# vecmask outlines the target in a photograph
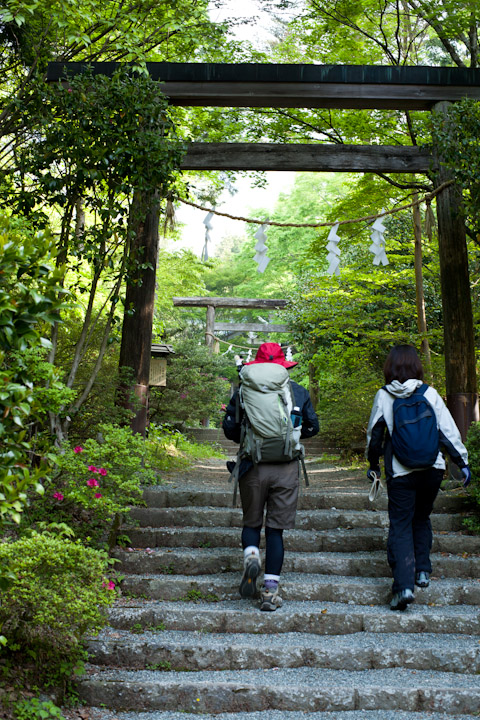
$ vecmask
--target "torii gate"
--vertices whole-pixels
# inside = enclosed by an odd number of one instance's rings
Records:
[[[168,96],[172,105],[232,107],[288,107],[419,110],[445,112],[447,104],[467,96],[480,100],[480,70],[468,68],[397,66],[309,65],[188,63],[146,63],[151,77],[162,82],[161,90]],[[437,197],[438,232],[444,330],[447,403],[464,437],[471,421],[479,419],[473,324],[465,228],[461,210],[461,192],[451,185]],[[431,155],[418,147],[333,145],[207,144],[192,143],[181,166],[185,169],[336,171],[435,173],[437,187],[449,178],[449,173],[440,165],[441,153]],[[137,375],[136,390],[145,404],[131,427],[141,432],[145,430],[149,367],[149,354],[143,350],[151,345],[153,310],[152,281],[145,277],[146,292],[140,297],[130,327],[136,338],[126,340],[137,352],[131,363]],[[49,63],[47,81],[59,81],[84,70],[84,63]],[[156,255],[156,231],[154,227],[144,241],[151,262]],[[113,74],[119,63],[88,63],[99,74]],[[155,272],[145,269],[145,276]]]
[[[202,296],[200,297],[173,297],[173,306],[178,307],[206,307],[206,322],[205,341],[207,346],[213,350],[215,346],[215,333],[221,331],[258,332],[273,332],[288,333],[292,331],[287,324],[257,323],[223,323],[215,322],[215,314],[216,308],[246,309],[268,309],[272,310],[285,308],[287,304],[286,299],[257,299]]]

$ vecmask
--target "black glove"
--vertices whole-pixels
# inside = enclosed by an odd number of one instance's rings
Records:
[[[464,475],[463,487],[465,488],[470,484],[471,478],[471,472],[469,467],[468,465],[461,469],[463,475]]]
[[[377,478],[379,479],[381,476],[381,471],[380,466],[376,466],[378,467],[372,468],[371,466],[367,472],[367,478],[372,482]]]

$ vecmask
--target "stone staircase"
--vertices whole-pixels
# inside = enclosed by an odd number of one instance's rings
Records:
[[[146,507],[131,512],[138,525],[126,529],[131,547],[114,551],[124,575],[121,598],[111,612],[110,627],[90,643],[91,663],[78,691],[91,720],[179,720],[183,718],[230,720],[414,720],[480,718],[480,538],[462,534],[462,513],[466,510],[463,490],[440,494],[434,513],[433,579],[430,588],[416,591],[416,603],[400,614],[388,610],[391,583],[385,549],[388,520],[385,494],[372,506],[367,497],[368,483],[361,474],[310,462],[310,489],[302,488],[296,529],[285,533],[286,554],[281,586],[285,606],[273,613],[260,613],[257,601],[239,599],[238,588],[243,563],[240,542],[241,511],[231,507],[232,495],[223,461],[210,461],[169,478],[167,484],[145,490]]]

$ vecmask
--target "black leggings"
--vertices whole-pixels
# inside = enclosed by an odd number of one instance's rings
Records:
[[[430,515],[442,481],[444,471],[434,468],[429,468],[393,478],[387,480],[389,519],[390,523],[387,547],[388,561],[392,570],[394,580],[392,590],[395,593],[405,589],[414,590],[415,574],[421,571],[432,573],[430,554],[432,543],[432,531]]]
[[[283,529],[272,528],[267,526],[265,527],[266,547],[265,574],[280,575],[283,563],[284,556]],[[244,526],[242,532],[242,545],[243,549],[249,546],[259,547],[260,541],[261,527],[253,528]]]

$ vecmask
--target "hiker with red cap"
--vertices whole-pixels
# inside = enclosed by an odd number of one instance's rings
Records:
[[[225,437],[240,444],[236,462],[227,464],[239,486],[243,513],[242,545],[244,553],[244,570],[239,589],[242,598],[252,598],[257,596],[256,581],[261,569],[260,538],[265,513],[265,561],[264,584],[260,592],[260,610],[274,611],[283,604],[278,591],[284,555],[283,530],[294,528],[299,488],[300,466],[304,454],[300,439],[314,436],[319,430],[319,424],[307,390],[289,378],[288,370],[296,366],[296,362],[286,360],[281,346],[276,343],[264,343],[258,349],[255,360],[244,365],[240,372],[240,386],[230,400],[223,422]]]

